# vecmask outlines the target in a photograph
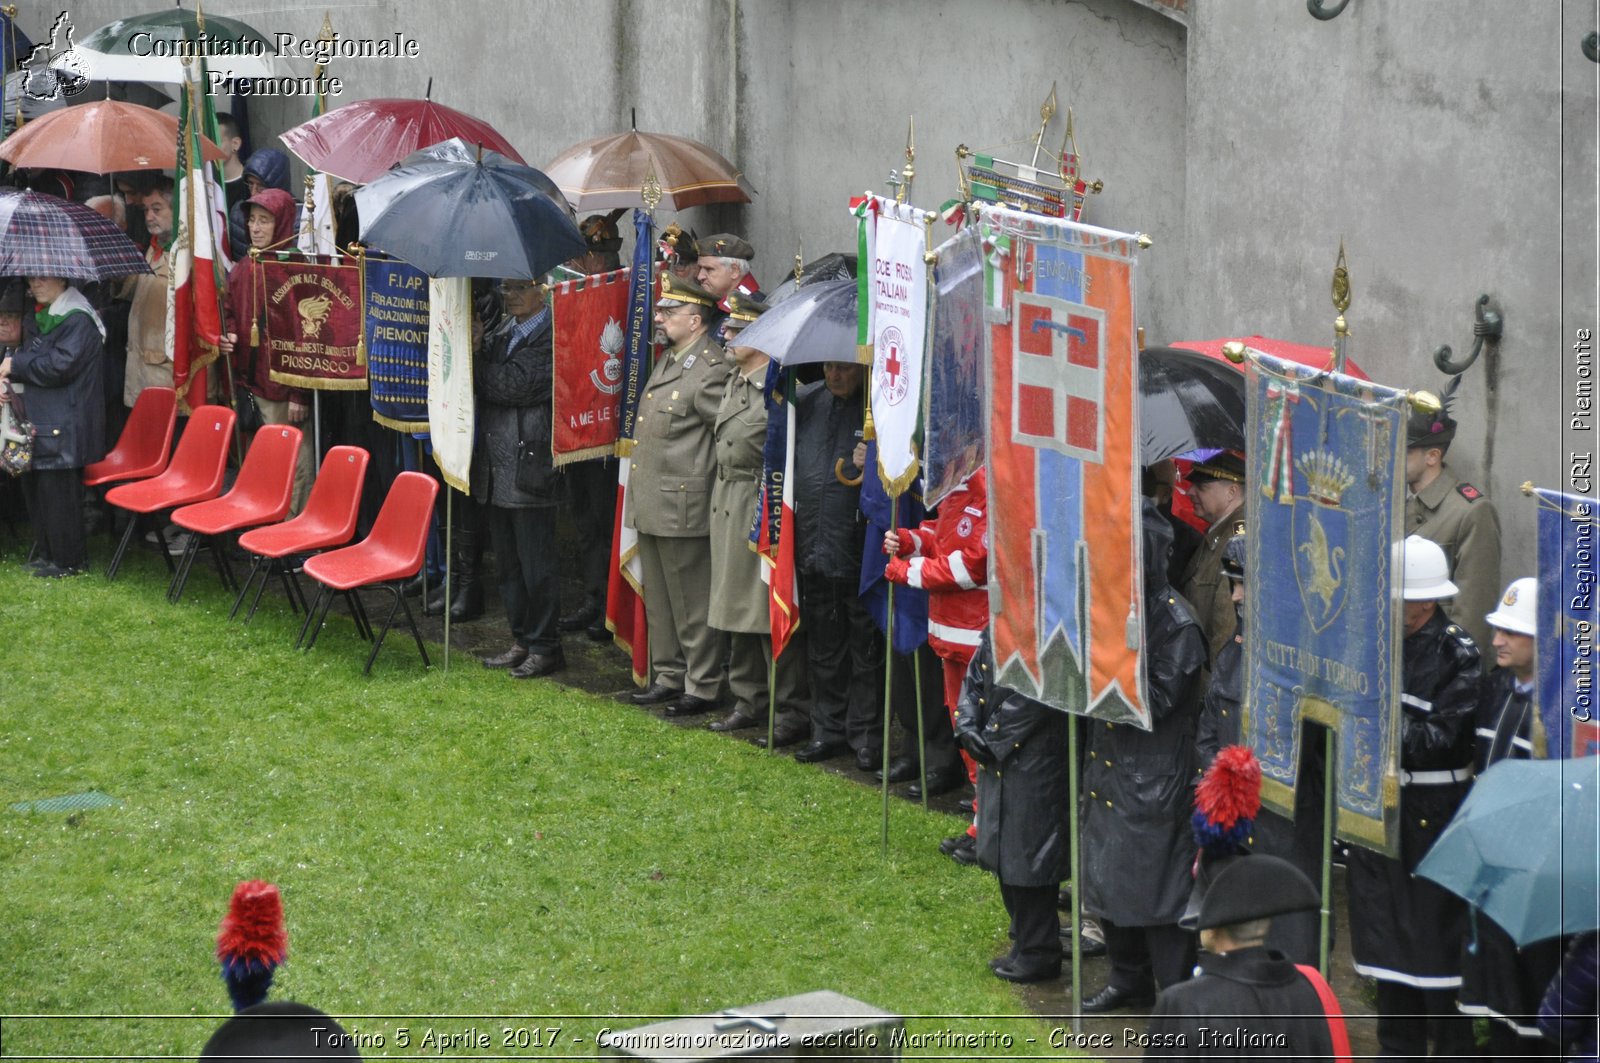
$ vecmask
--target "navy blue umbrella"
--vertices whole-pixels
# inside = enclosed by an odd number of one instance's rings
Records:
[[[587,248],[564,199],[548,194],[555,187],[542,172],[454,139],[413,154],[355,194],[363,242],[405,261],[432,277],[538,278],[559,264],[583,254]]]

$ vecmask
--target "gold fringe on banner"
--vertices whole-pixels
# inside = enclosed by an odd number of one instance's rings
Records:
[[[371,418],[380,425],[405,433],[427,433],[430,429],[430,425],[426,420],[418,422],[405,421],[389,418],[378,413],[374,410]]]

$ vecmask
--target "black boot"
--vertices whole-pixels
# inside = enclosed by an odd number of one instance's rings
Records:
[[[464,528],[456,530],[454,570],[452,577],[452,597],[450,617],[453,622],[462,622],[477,619],[484,614],[483,587],[480,578],[485,547],[483,534],[477,528]]]

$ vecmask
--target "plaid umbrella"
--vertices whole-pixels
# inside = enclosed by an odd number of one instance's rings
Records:
[[[31,191],[0,189],[0,276],[51,276],[83,280],[102,280],[125,275],[152,272],[137,246],[114,224],[90,208],[52,196]]]

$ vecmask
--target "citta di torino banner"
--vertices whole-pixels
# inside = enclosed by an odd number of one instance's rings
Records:
[[[305,388],[327,390],[361,390],[367,387],[365,348],[362,342],[362,270],[356,265],[319,262],[296,254],[280,258],[264,255],[258,263],[264,292],[265,330],[263,341],[268,353],[269,377],[275,382]]]
[[[555,465],[614,454],[620,421],[629,302],[628,269],[619,270],[559,284],[550,289],[551,301],[554,380],[552,399],[552,458]]]
[[[1304,719],[1331,728],[1336,740],[1335,762],[1328,771],[1337,806],[1336,832],[1351,843],[1391,855],[1397,852],[1402,619],[1399,589],[1402,574],[1394,570],[1392,544],[1402,539],[1407,400],[1404,392],[1334,372],[1322,372],[1251,349],[1247,353],[1247,586],[1243,739],[1263,766],[1262,802],[1292,818]]]
[[[1137,350],[1133,317],[1132,273],[1138,248],[1135,236],[1000,208],[980,210],[987,290],[995,297],[986,314],[987,432],[992,643],[1001,682],[1028,696],[1070,713],[1151,729],[1142,663],[1142,607]]]

